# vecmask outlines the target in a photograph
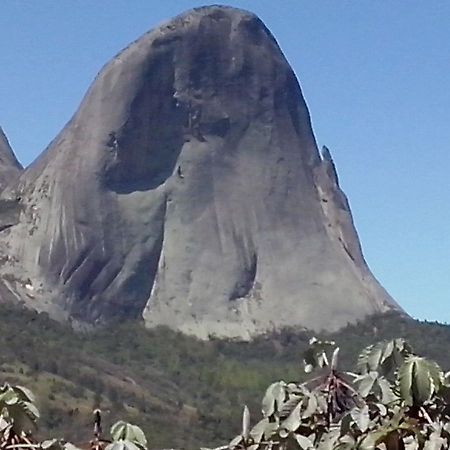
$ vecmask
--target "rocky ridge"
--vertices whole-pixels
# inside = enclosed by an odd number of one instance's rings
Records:
[[[0,126],[0,192],[19,175],[23,168],[16,158],[7,138],[2,128]]]
[[[71,120],[40,157],[20,175],[9,178],[0,202],[15,202],[16,218],[0,231],[2,297],[13,297],[36,309],[48,311],[53,317],[82,324],[100,324],[117,318],[142,316],[149,327],[162,324],[205,339],[211,335],[245,338],[284,326],[305,326],[309,328],[335,330],[368,315],[400,308],[373,277],[365,262],[346,197],[340,188],[329,149],[319,153],[311,127],[309,115],[298,81],[271,33],[256,15],[234,8],[216,6],[193,9],[154,29],[127,47],[102,69]]]

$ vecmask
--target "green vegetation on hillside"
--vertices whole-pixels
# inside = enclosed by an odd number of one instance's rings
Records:
[[[436,362],[418,355],[404,339],[398,338],[369,345],[359,354],[355,372],[343,371],[339,365],[339,350],[334,341],[322,341],[312,337],[302,357],[306,374],[315,371],[306,381],[278,381],[269,385],[261,402],[262,419],[253,425],[249,408],[244,405],[241,431],[229,444],[215,449],[240,450],[447,450],[450,443],[450,372],[444,372]],[[7,450],[148,450],[147,439],[141,428],[124,421],[115,422],[106,438],[102,430],[101,410],[95,409],[92,440],[75,446],[64,439],[37,439],[32,435],[40,416],[32,392],[23,386],[5,383],[0,389],[0,448]],[[202,446],[200,438],[196,446]]]
[[[0,383],[4,381],[27,386],[35,392],[38,406],[42,413],[39,432],[44,436],[63,436],[72,441],[79,441],[85,439],[85,429],[89,427],[93,408],[99,406],[105,411],[104,419],[108,424],[123,419],[141,426],[148,437],[150,447],[169,447],[198,448],[199,441],[206,446],[220,445],[239,432],[240,424],[235,415],[246,403],[255,416],[260,412],[260,399],[268,384],[280,379],[301,381],[303,376],[301,360],[312,334],[304,331],[288,330],[255,339],[252,343],[215,340],[203,342],[164,328],[145,330],[141,323],[131,322],[111,325],[106,328],[84,335],[75,333],[66,326],[53,322],[48,316],[13,306],[1,304],[0,309]],[[417,322],[394,314],[371,319],[328,336],[324,334],[320,338],[335,340],[341,344],[341,367],[353,367],[357,355],[362,347],[378,340],[404,336],[419,353],[434,359],[444,368],[450,367],[450,355],[447,349],[450,339],[450,326]]]

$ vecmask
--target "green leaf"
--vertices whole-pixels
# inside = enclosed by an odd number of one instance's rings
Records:
[[[339,437],[337,445],[335,446],[333,450],[354,450],[356,446],[355,444],[356,444],[355,440],[353,436],[346,435]]]
[[[358,357],[357,369],[360,374],[365,374],[372,371],[379,372],[380,375],[387,376],[392,375],[396,368],[402,363],[405,358],[411,354],[411,347],[402,339],[395,339],[391,341],[383,341],[365,348]]]
[[[299,403],[303,400],[304,396],[294,395],[290,395],[288,399],[284,402],[279,413],[279,418],[281,419],[285,419],[289,416]]]
[[[350,432],[352,424],[353,424],[353,419],[350,413],[345,413],[347,414],[343,415],[340,421],[340,431],[341,435],[345,435]]]
[[[40,443],[40,446],[42,450],[64,450],[65,446],[64,447],[58,439],[49,439],[51,440],[46,440]]]
[[[369,354],[367,360],[367,366],[370,372],[371,371],[377,371],[382,360],[383,352],[383,343],[378,343],[373,347],[371,352]]]
[[[130,441],[126,440],[120,440],[111,443],[107,445],[105,450],[140,450],[140,447],[139,447],[134,443]]]
[[[403,440],[405,448],[405,450],[419,450],[419,443],[416,438],[415,436],[411,435],[410,436],[406,436]]]
[[[431,399],[434,391],[434,384],[433,379],[430,375],[427,366],[419,361],[414,362],[413,375],[413,383],[412,385],[414,401],[418,404],[422,404]]]
[[[321,341],[314,337],[310,338],[309,347],[304,353],[303,357],[304,369],[307,374],[316,368],[321,368],[329,365],[328,358],[326,352],[331,349],[335,346],[335,342],[331,341]],[[336,354],[336,362],[337,360],[337,352]]]
[[[138,426],[122,421],[117,421],[111,428],[110,432],[112,439],[116,442],[125,441],[130,442],[137,446],[141,448],[146,449],[147,445],[147,440],[144,433]],[[118,449],[109,449],[112,450],[120,450]]]
[[[277,422],[268,422],[265,426],[264,430],[264,434],[263,436],[265,440],[269,440],[279,429],[279,423]]]
[[[337,370],[338,364],[339,347],[338,347],[334,349],[331,360],[330,368],[333,370]]]
[[[447,440],[441,436],[441,430],[439,429],[434,431],[425,442],[423,449],[424,450],[437,450],[446,449],[448,448],[447,444]]]
[[[233,449],[239,446],[240,446],[243,441],[244,440],[242,435],[238,435],[229,443],[228,447],[231,449]]]
[[[414,370],[414,362],[412,358],[404,362],[400,368],[398,374],[398,378],[400,395],[407,405],[413,405],[414,401],[413,396],[413,390],[412,390]]]
[[[281,406],[284,402],[286,397],[286,383],[280,381],[270,385],[265,394],[262,403],[262,410],[264,417],[270,417],[280,410]]]
[[[69,442],[68,442],[64,444],[64,449],[67,450],[80,450],[80,449],[71,443]]]
[[[401,397],[407,405],[412,406],[413,404],[420,405],[430,400],[435,393],[440,390],[443,380],[443,373],[439,366],[433,362],[417,356],[409,356],[405,361],[398,371],[398,380]]]
[[[450,386],[450,371],[444,374],[444,378],[443,382],[446,386]]]
[[[393,402],[398,399],[393,390],[391,385],[388,380],[383,377],[379,377],[377,380],[377,384],[380,390],[381,394],[381,402],[386,405],[387,405]]]
[[[2,421],[12,426],[12,429],[16,434],[27,433],[31,432],[35,427],[36,420],[39,418],[39,412],[35,406],[30,400],[34,399],[33,394],[27,389],[21,386],[12,386],[8,384],[4,384],[0,390],[0,413]]]
[[[380,403],[375,403],[372,405],[378,409],[378,410],[379,415],[382,417],[386,416],[388,412],[388,410],[384,404]]]
[[[374,431],[366,435],[362,440],[359,445],[359,449],[364,450],[374,450],[376,447],[376,445],[384,441],[392,431],[391,429],[379,429],[381,430]]]
[[[35,397],[31,390],[25,387],[19,385],[15,385],[13,388],[16,393],[18,393],[21,400],[33,403],[36,401]]]
[[[302,450],[313,450],[314,448],[314,444],[309,438],[298,434],[294,434],[294,437],[297,442]]]
[[[317,398],[315,394],[311,393],[306,397],[305,398],[307,402],[307,405],[304,411],[302,412],[301,417],[303,418],[307,418],[311,417],[314,413],[318,412],[318,407],[319,407]]]
[[[338,429],[332,429],[322,435],[317,445],[317,450],[334,450],[335,447],[337,442],[340,437],[340,430]]]
[[[248,408],[245,404],[244,408],[242,420],[242,436],[246,442],[247,441],[248,441],[250,434],[250,413]]]
[[[361,432],[363,432],[363,433],[368,429],[370,422],[369,412],[369,408],[367,404],[360,408],[355,408],[351,411],[351,415]]]
[[[28,415],[31,415],[35,419],[39,418],[40,416],[39,410],[37,408],[33,403],[29,402],[24,402],[23,405],[24,409],[28,412]]]
[[[269,421],[266,417],[259,422],[251,429],[250,434],[251,437],[255,443],[260,443],[263,439],[266,428],[269,425]]]
[[[28,412],[20,402],[13,405],[8,406],[8,415],[14,431],[15,433],[20,435],[23,432],[28,433],[36,428],[36,417]]]
[[[360,395],[364,398],[366,398],[372,391],[372,389],[376,380],[378,376],[377,372],[372,371],[367,373],[361,377],[355,380],[359,385],[358,387],[358,391]]]
[[[281,425],[282,427],[290,432],[292,432],[296,431],[299,427],[301,423],[301,409],[302,405],[300,402],[296,407],[291,413],[287,419],[283,421]]]

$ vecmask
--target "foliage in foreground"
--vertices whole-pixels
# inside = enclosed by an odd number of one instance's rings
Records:
[[[356,373],[338,371],[338,350],[333,342],[319,341],[313,338],[310,347],[305,354],[305,371],[318,371],[314,377],[303,383],[278,381],[269,386],[262,401],[263,418],[251,429],[248,409],[244,408],[242,431],[229,445],[230,450],[246,449],[250,450],[293,449],[346,450],[355,449],[414,450],[418,449],[431,450],[449,449],[450,442],[450,373],[445,374],[436,362],[416,355],[403,339],[396,339],[369,346],[359,355]]]
[[[320,341],[313,338],[304,356],[305,371],[314,375],[305,382],[275,382],[269,386],[262,401],[262,419],[252,427],[249,409],[245,406],[242,419],[242,432],[222,449],[237,450],[348,450],[352,449],[409,450],[437,450],[450,448],[450,373],[444,373],[438,364],[415,354],[409,344],[403,339],[384,341],[365,348],[359,356],[355,373],[340,371],[338,367],[339,348],[331,341]],[[77,450],[74,445],[57,439],[35,442],[32,437],[39,415],[32,393],[24,387],[5,384],[0,389],[0,449],[17,450],[25,448],[48,450]],[[90,443],[90,449],[121,450],[147,450],[147,441],[145,435],[139,427],[120,421],[112,426],[109,440],[102,439],[99,419],[94,429],[94,438]]]
[[[31,391],[23,386],[12,386],[6,383],[0,389],[0,449],[9,450],[80,450],[74,445],[59,439],[54,439],[37,442],[33,437],[33,432],[36,428],[39,413],[34,403],[35,399]],[[94,411],[96,419],[94,423],[94,433],[93,438],[89,443],[89,448],[93,450],[147,450],[147,441],[145,435],[139,427],[122,421],[117,422],[112,426],[110,431],[111,439],[105,440],[101,434],[101,423],[100,410]]]

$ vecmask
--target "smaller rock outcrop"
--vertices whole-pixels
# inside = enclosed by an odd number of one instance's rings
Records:
[[[0,193],[6,186],[6,185],[19,176],[23,168],[16,158],[7,138],[2,128],[0,126]]]

